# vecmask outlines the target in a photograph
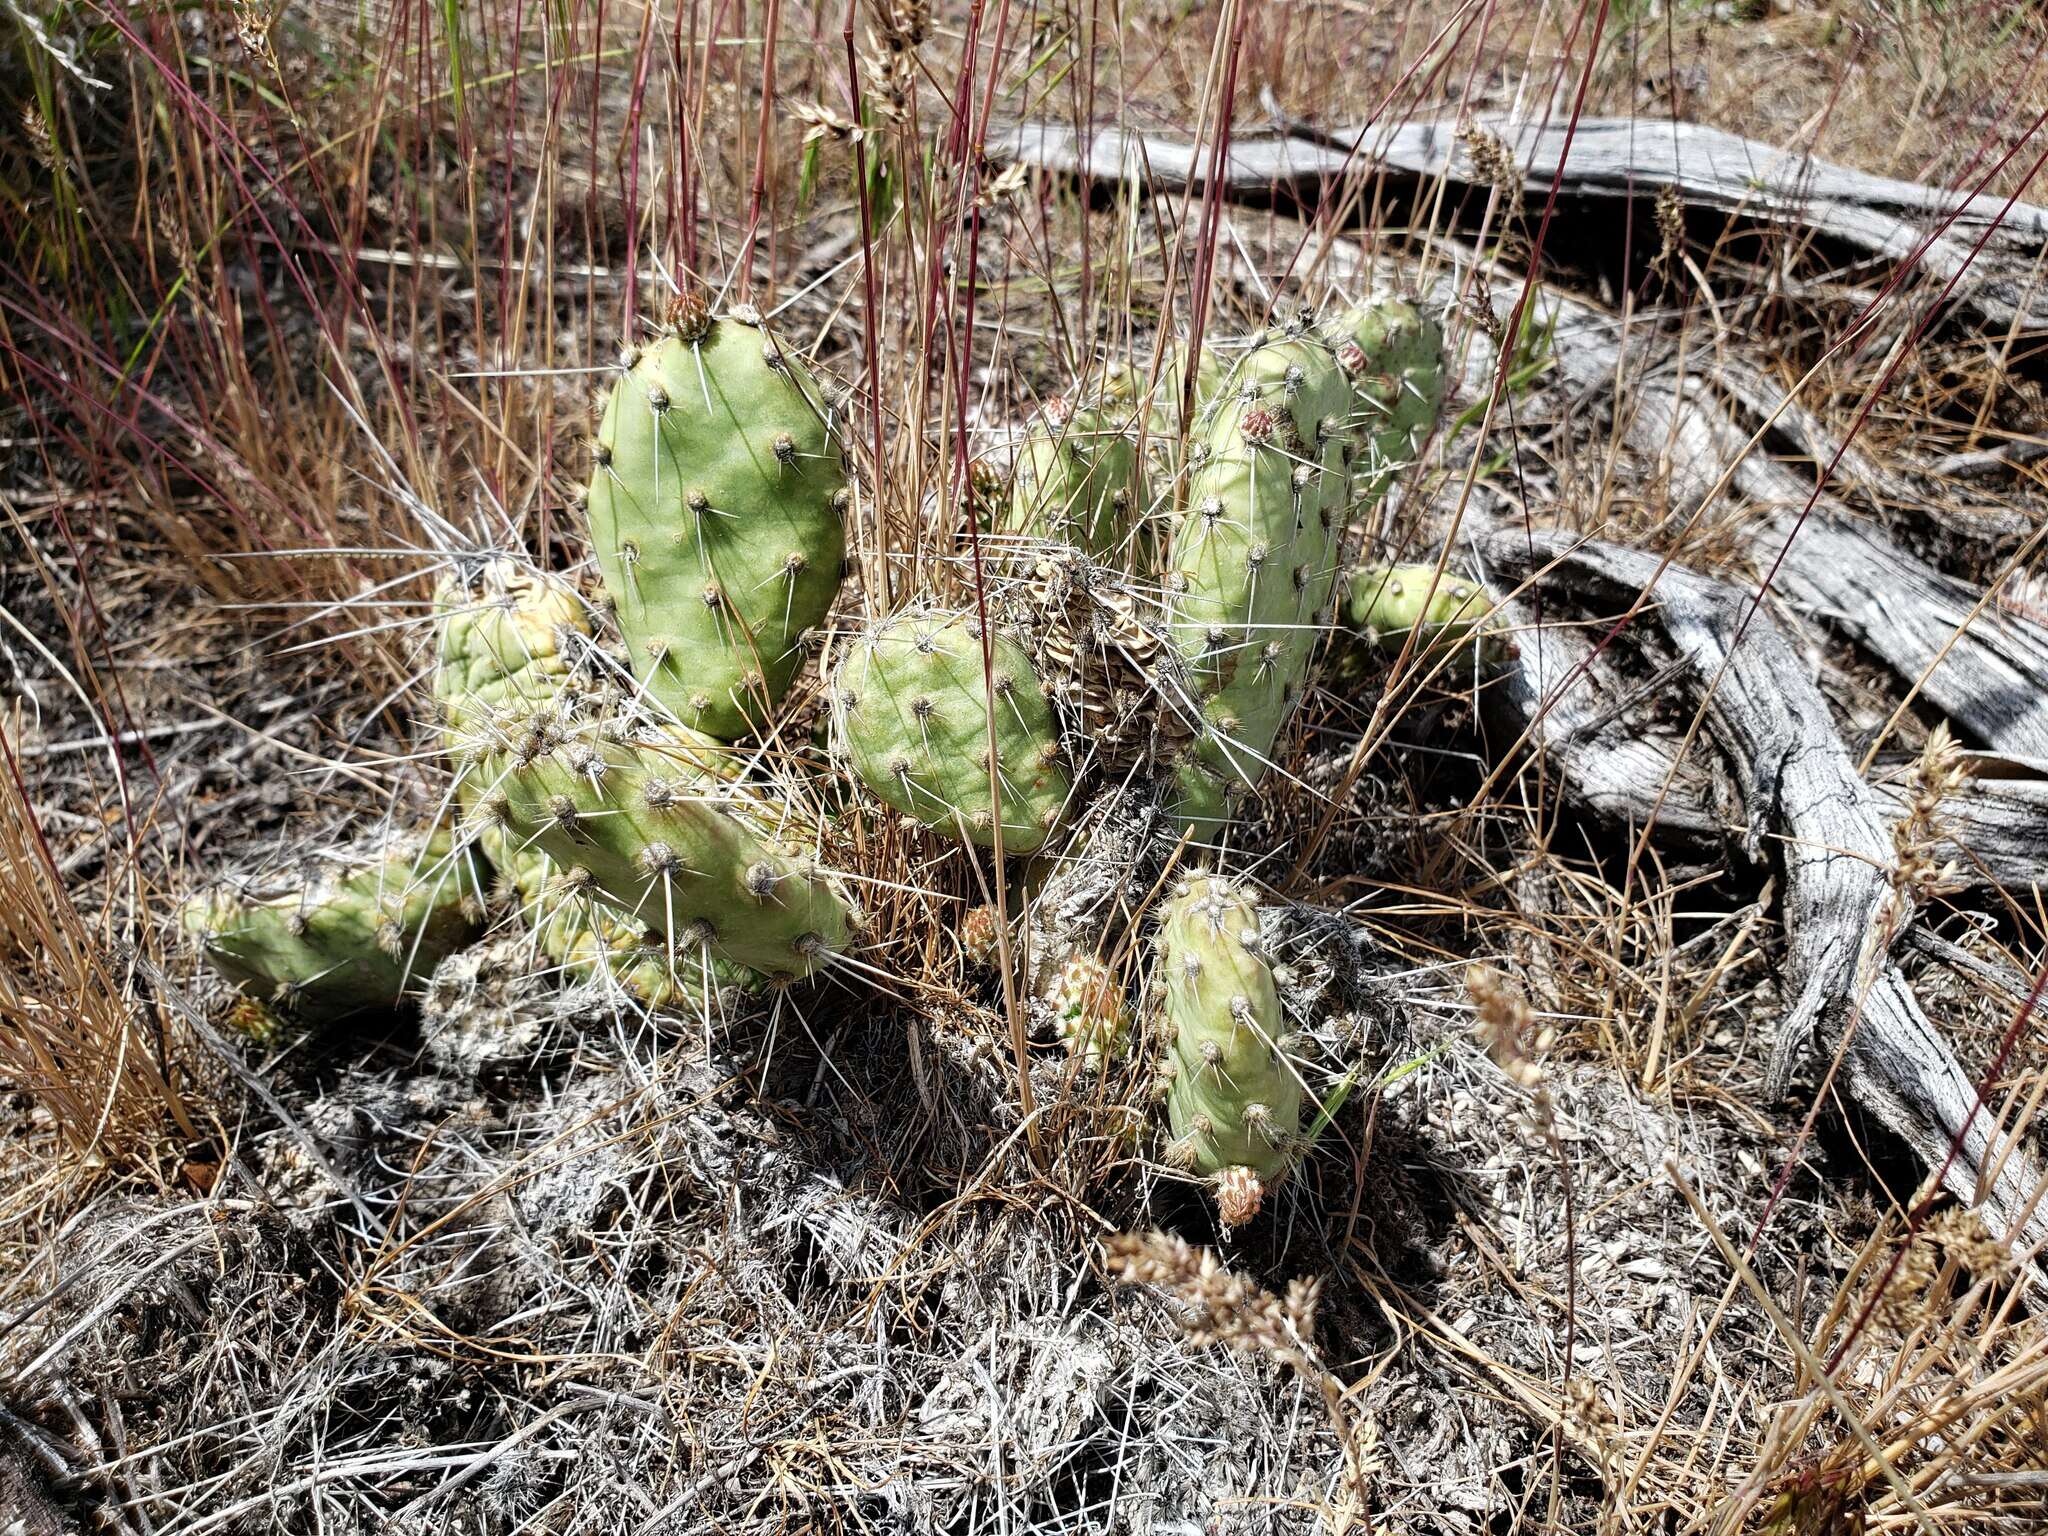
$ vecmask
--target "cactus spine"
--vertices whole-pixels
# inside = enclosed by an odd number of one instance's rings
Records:
[[[1163,915],[1158,941],[1164,1036],[1168,1046],[1157,1089],[1164,1095],[1171,1133],[1167,1161],[1214,1181],[1226,1225],[1236,1225],[1256,1214],[1263,1192],[1286,1173],[1297,1157],[1304,1091],[1296,1064],[1289,1057],[1273,973],[1261,955],[1256,904],[1219,876],[1199,875],[1178,886]]]
[[[990,784],[990,727],[992,715],[1004,848],[1025,854],[1039,847],[1063,815],[1071,790],[1049,705],[1029,657],[1013,639],[994,634],[986,670],[980,628],[970,617],[918,609],[875,624],[851,646],[834,680],[833,704],[838,734],[856,773],[877,797],[926,826],[956,832],[981,847],[994,845],[996,820]]]
[[[403,840],[368,851],[350,849],[317,856],[277,879],[219,888],[188,902],[179,915],[182,929],[200,942],[207,961],[248,996],[308,1023],[329,1023],[396,1007],[424,984],[441,960],[480,936],[480,872],[444,829],[426,838]]]
[[[1230,793],[1261,778],[1279,730],[1300,696],[1334,582],[1349,459],[1351,392],[1327,344],[1302,327],[1294,327],[1250,351],[1229,375],[1204,427],[1187,488],[1187,504],[1168,545],[1166,575],[1175,644],[1201,692],[1202,732],[1177,769],[1174,812],[1203,832],[1222,826]]]
[[[845,472],[817,382],[764,328],[732,318],[714,320],[699,309],[685,311],[676,329],[629,358],[625,374],[614,386],[598,432],[588,505],[589,528],[602,575],[638,678],[683,724],[721,739],[732,740],[764,725],[798,669],[804,634],[822,620],[838,589],[844,545]]]

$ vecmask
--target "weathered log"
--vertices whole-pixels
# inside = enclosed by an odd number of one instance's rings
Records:
[[[1987,1221],[2022,1244],[2048,1244],[2048,1211],[2037,1207],[2041,1173],[2025,1148],[2007,1148],[1996,1118],[1923,1010],[1888,949],[1914,919],[1911,891],[1889,878],[1895,858],[1880,799],[1862,779],[1806,666],[1743,589],[1661,563],[1652,555],[1548,532],[1531,535],[1518,530],[1485,538],[1480,549],[1495,576],[1531,583],[1546,601],[1657,628],[1688,665],[1687,683],[1705,712],[1706,733],[1741,796],[1748,856],[1779,869],[1784,890],[1785,971],[1791,1003],[1775,1034],[1772,1078],[1779,1089],[1840,1051],[1851,1095],[1926,1162],[1959,1199],[1983,1206]]]
[[[1284,191],[1307,203],[1344,178],[1385,171],[1484,186],[1490,174],[1475,162],[1465,133],[1469,125],[1495,140],[1533,188],[1547,189],[1556,179],[1563,196],[1653,204],[1667,188],[1689,207],[1715,209],[1765,224],[1821,235],[1871,255],[1917,263],[1935,281],[1957,280],[1953,302],[1996,324],[2048,328],[2048,285],[2043,285],[2043,252],[2048,249],[2048,208],[1875,176],[1698,124],[1596,118],[1538,123],[1483,119],[1415,122],[1332,132],[1235,133],[1219,178],[1225,192],[1269,196]],[[1212,161],[1209,147],[1111,126],[1083,136],[1065,125],[1028,121],[990,133],[990,154],[1089,178],[1179,188],[1207,186]]]

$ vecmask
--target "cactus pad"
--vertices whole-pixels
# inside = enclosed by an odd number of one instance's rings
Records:
[[[745,973],[701,952],[677,955],[671,967],[667,938],[602,903],[571,891],[560,867],[537,847],[519,849],[501,828],[492,828],[480,841],[498,871],[499,890],[515,905],[537,948],[568,980],[589,980],[606,972],[626,995],[648,1006],[703,1013],[731,990],[745,986]]]
[[[597,437],[587,516],[597,559],[637,676],[683,724],[729,741],[761,726],[797,671],[803,635],[822,620],[839,586],[844,544],[845,472],[820,390],[808,371],[763,328],[736,320],[699,317],[633,355],[611,393]]]
[[[1393,566],[1380,564],[1358,568],[1349,578],[1344,615],[1351,629],[1373,649],[1393,651],[1403,646],[1411,630],[1417,632],[1415,655],[1424,656],[1458,647],[1473,638],[1493,609],[1478,584],[1447,569],[1439,580],[1434,565],[1422,564]]]
[[[441,960],[479,936],[481,872],[445,831],[373,850],[341,849],[307,858],[292,870],[204,893],[186,904],[179,917],[184,931],[198,940],[209,963],[249,997],[309,1023],[327,1023],[395,1007],[424,985]]]
[[[1012,506],[1005,532],[1075,546],[1095,558],[1113,557],[1124,548],[1146,509],[1147,492],[1138,458],[1134,406],[1109,402],[1077,410],[1056,396],[1045,407],[1018,450],[1012,484]]]
[[[1443,328],[1409,299],[1386,297],[1369,300],[1347,311],[1332,328],[1337,358],[1354,387],[1365,446],[1355,470],[1356,494],[1366,502],[1375,501],[1412,461],[1441,410],[1446,387]]]
[[[990,783],[990,683],[1004,848],[1025,854],[1040,846],[1061,817],[1071,792],[1052,715],[1031,660],[1019,644],[999,634],[993,637],[986,671],[979,626],[969,617],[915,610],[876,624],[854,642],[838,668],[832,691],[836,728],[857,774],[877,797],[928,827],[958,831],[977,845],[994,845],[995,819]]]
[[[592,645],[589,615],[571,584],[513,557],[493,556],[477,561],[465,560],[438,585],[433,598],[438,630],[434,690],[450,730],[458,732],[503,711],[524,712],[553,700],[573,679]]]
[[[1200,693],[1204,719],[1193,749],[1177,766],[1174,811],[1200,831],[1213,830],[1224,817],[1228,794],[1261,778],[1280,728],[1300,697],[1334,583],[1349,462],[1351,393],[1328,345],[1300,326],[1264,341],[1237,363],[1211,407],[1187,487],[1187,502],[1168,545],[1166,582],[1175,644]]]
[[[537,847],[560,867],[563,894],[595,897],[675,941],[681,962],[695,963],[699,951],[779,980],[806,977],[848,946],[854,914],[834,882],[814,865],[804,827],[785,823],[774,808],[743,786],[718,782],[703,771],[704,753],[674,739],[625,740],[590,724],[563,726],[544,717],[527,724],[489,759],[494,771],[479,813],[504,828],[518,848]]]
[[[1271,968],[1261,956],[1256,903],[1218,876],[1195,876],[1180,884],[1166,908],[1159,933],[1159,976],[1167,1052],[1158,1080],[1170,1123],[1169,1163],[1214,1180],[1227,1215],[1245,1219],[1256,1212],[1262,1191],[1286,1174],[1297,1156],[1305,1091],[1284,1039],[1281,1009]]]

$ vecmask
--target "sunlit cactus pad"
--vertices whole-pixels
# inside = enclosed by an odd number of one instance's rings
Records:
[[[612,389],[595,442],[587,512],[593,548],[635,671],[655,698],[685,724],[728,741],[762,728],[803,659],[803,636],[822,620],[839,586],[847,480],[819,384],[766,326],[730,319],[686,310],[677,328],[635,354]]]

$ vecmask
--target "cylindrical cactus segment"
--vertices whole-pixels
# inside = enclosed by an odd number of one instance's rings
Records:
[[[1178,767],[1175,812],[1202,831],[1213,827],[1231,790],[1256,783],[1265,771],[1273,741],[1301,694],[1315,642],[1325,624],[1335,575],[1349,464],[1351,392],[1327,343],[1303,328],[1278,333],[1241,358],[1225,382],[1201,431],[1199,459],[1188,478],[1186,504],[1167,547],[1166,580],[1174,641],[1200,694],[1204,718],[1191,755]]]
[[[1148,493],[1137,452],[1135,408],[1130,402],[1109,401],[1079,409],[1057,397],[1048,401],[1018,449],[1011,486],[1011,508],[1004,532],[1073,546],[1100,560],[1122,552],[1146,510]]]
[[[249,997],[308,1023],[327,1023],[394,1008],[424,985],[441,959],[476,940],[481,930],[481,871],[444,829],[424,838],[403,838],[374,850],[344,849],[311,856],[289,871],[200,894],[180,911],[181,928],[199,942],[209,963]]]
[[[1413,461],[1441,409],[1446,387],[1443,327],[1410,300],[1390,296],[1368,300],[1343,313],[1331,330],[1337,356],[1355,391],[1364,446],[1354,470],[1356,497],[1374,502]]]
[[[652,696],[692,728],[729,741],[764,726],[799,666],[803,637],[828,611],[840,584],[848,481],[817,382],[763,327],[729,318],[714,321],[700,315],[636,354],[613,388],[598,431],[588,505],[589,528],[602,576],[636,672]]]
[[[1421,656],[1467,643],[1490,615],[1493,608],[1479,584],[1448,569],[1440,576],[1431,564],[1392,565],[1376,564],[1359,567],[1349,578],[1344,613],[1349,626],[1374,649],[1399,650],[1412,630],[1416,633],[1415,654]]]
[[[674,941],[681,963],[695,963],[700,951],[779,980],[807,976],[847,948],[854,921],[852,909],[832,878],[815,864],[797,826],[782,824],[774,809],[741,785],[716,782],[703,772],[699,754],[675,742],[619,741],[588,725],[549,728],[543,721],[500,745],[479,814],[501,825],[517,846],[539,848],[560,867],[563,893],[597,898]]]
[[[1158,936],[1158,973],[1166,1051],[1157,1088],[1165,1100],[1171,1137],[1165,1153],[1170,1164],[1213,1180],[1230,1201],[1225,1217],[1241,1220],[1256,1212],[1260,1193],[1284,1175],[1298,1157],[1305,1090],[1286,1045],[1280,1005],[1271,968],[1261,956],[1256,902],[1219,876],[1197,875],[1179,884],[1165,908]]]
[[[994,846],[996,819],[990,781],[991,713],[1004,849],[1025,854],[1039,847],[1063,814],[1072,790],[1049,705],[1029,656],[1015,640],[993,634],[986,668],[979,624],[970,616],[917,609],[875,624],[851,644],[833,679],[835,727],[856,774],[877,797],[923,825],[958,833],[979,846]]]

